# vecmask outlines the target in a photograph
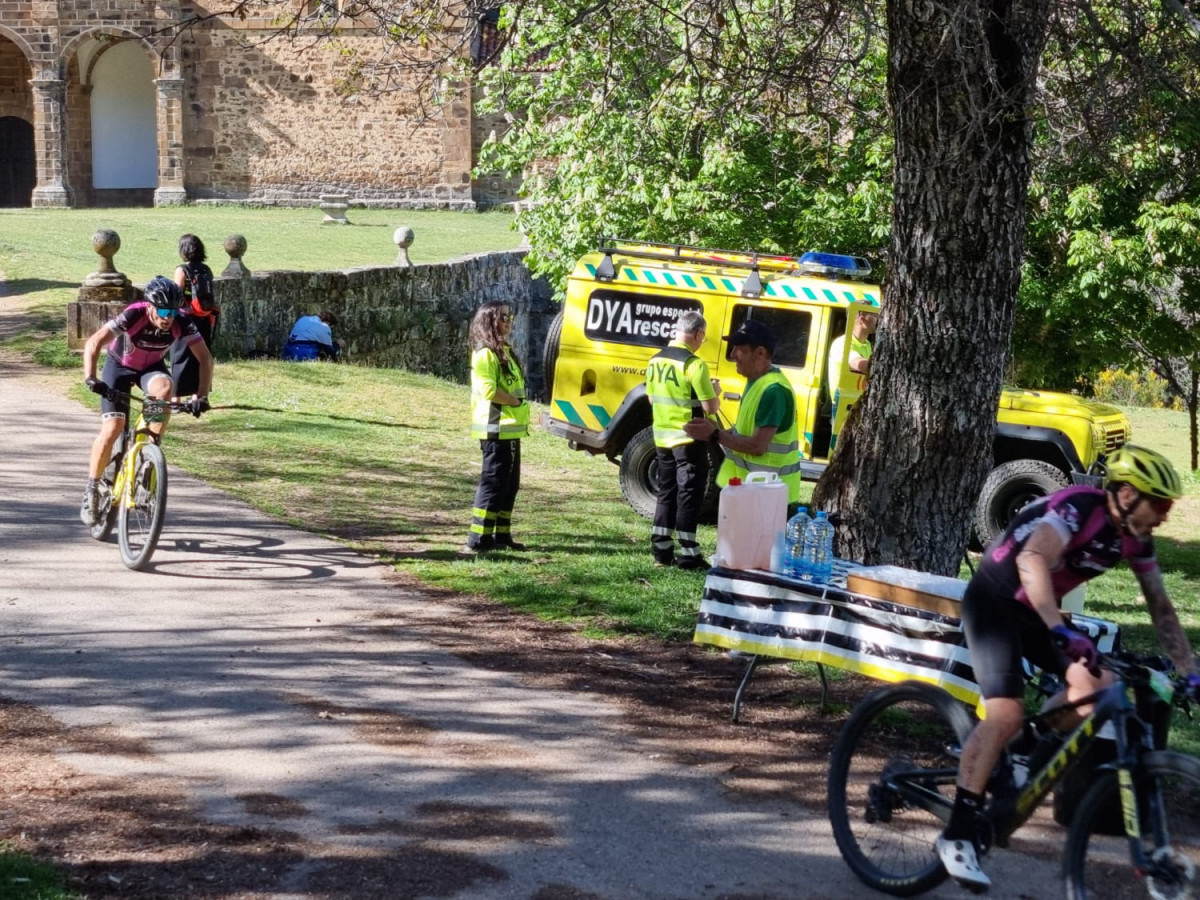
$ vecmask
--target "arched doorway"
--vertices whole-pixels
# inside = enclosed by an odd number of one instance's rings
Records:
[[[154,68],[143,46],[135,41],[120,41],[103,50],[91,72],[91,99],[92,175],[97,205],[151,205],[158,182],[158,154]]]
[[[0,118],[0,207],[31,207],[31,196],[36,183],[36,161],[33,125],[19,117],[5,116]]]

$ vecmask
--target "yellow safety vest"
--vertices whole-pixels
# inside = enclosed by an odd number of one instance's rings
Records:
[[[510,354],[510,373],[505,373],[495,352],[488,348],[480,348],[472,353],[472,409],[471,436],[480,439],[517,439],[527,436],[530,412],[528,404],[523,402],[518,406],[505,406],[493,401],[496,389],[501,389],[522,400],[526,397],[524,376],[515,358]]]
[[[718,473],[717,483],[724,488],[733,476],[743,478],[751,472],[775,472],[788,487],[789,504],[798,502],[801,481],[799,451],[799,411],[793,410],[793,422],[788,428],[777,430],[763,455],[753,456],[722,447],[725,458]],[[779,384],[791,394],[793,388],[779,369],[773,368],[751,383],[742,401],[733,431],[741,436],[752,436],[756,430],[755,419],[758,404],[765,389],[772,384]]]
[[[672,341],[667,347],[651,358],[647,366],[646,391],[652,406],[653,432],[656,447],[671,448],[693,442],[683,429],[684,424],[696,417],[703,416],[703,408],[693,383],[689,378],[688,367],[697,365],[703,368],[703,377],[708,380],[707,367],[683,342]]]

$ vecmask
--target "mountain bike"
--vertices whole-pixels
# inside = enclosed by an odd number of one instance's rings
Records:
[[[165,455],[148,426],[165,420],[167,410],[186,411],[198,416],[202,410],[195,401],[181,402],[139,397],[110,390],[110,399],[141,403],[142,407],[135,424],[131,424],[132,408],[126,418],[126,426],[115,442],[110,460],[99,481],[98,517],[89,534],[97,540],[105,541],[116,525],[122,562],[131,569],[140,571],[148,564],[160,537],[166,508],[168,477]]]
[[[1173,706],[1189,711],[1191,695],[1162,659],[1124,654],[1101,655],[1101,664],[1117,676],[1114,685],[1059,710],[1095,702],[1094,710],[1065,738],[1045,728],[1055,712],[1026,717],[1024,733],[1044,735],[1028,756],[1006,750],[988,786],[990,802],[977,821],[980,851],[1004,845],[1062,778],[1107,743],[1108,757],[1087,779],[1091,784],[1071,816],[1061,869],[1069,900],[1147,897],[1158,900],[1200,898],[1200,759],[1160,748]],[[837,846],[853,873],[871,887],[900,897],[928,891],[948,877],[933,844],[948,821],[953,804],[959,754],[973,724],[966,707],[942,689],[918,682],[908,682],[878,690],[857,706],[840,733],[831,756],[828,785],[829,814]]]

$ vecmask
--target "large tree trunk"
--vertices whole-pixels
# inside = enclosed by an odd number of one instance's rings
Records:
[[[840,512],[837,555],[874,564],[896,564],[942,574],[956,573],[969,534],[970,516],[991,461],[994,428],[1022,263],[1031,134],[1028,109],[1033,94],[1049,8],[1048,0],[888,0],[889,50],[888,90],[895,133],[894,213],[889,275],[868,390],[860,400],[858,414],[839,437],[838,449],[814,496],[816,505]]]

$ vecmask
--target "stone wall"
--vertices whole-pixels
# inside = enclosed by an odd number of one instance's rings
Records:
[[[510,303],[516,315],[512,342],[526,369],[529,395],[543,397],[542,348],[551,320],[558,310],[549,287],[542,279],[534,279],[523,263],[524,251],[472,255],[445,263],[410,267],[364,267],[333,271],[257,273],[245,279],[216,278],[213,289],[223,314],[213,348],[217,357],[278,357],[290,329],[298,317],[329,309],[340,319],[334,332],[348,363],[406,369],[464,382],[469,378],[468,326],[475,309],[487,299]],[[90,333],[122,308],[121,304],[78,302],[67,305],[68,346],[79,348]]]

